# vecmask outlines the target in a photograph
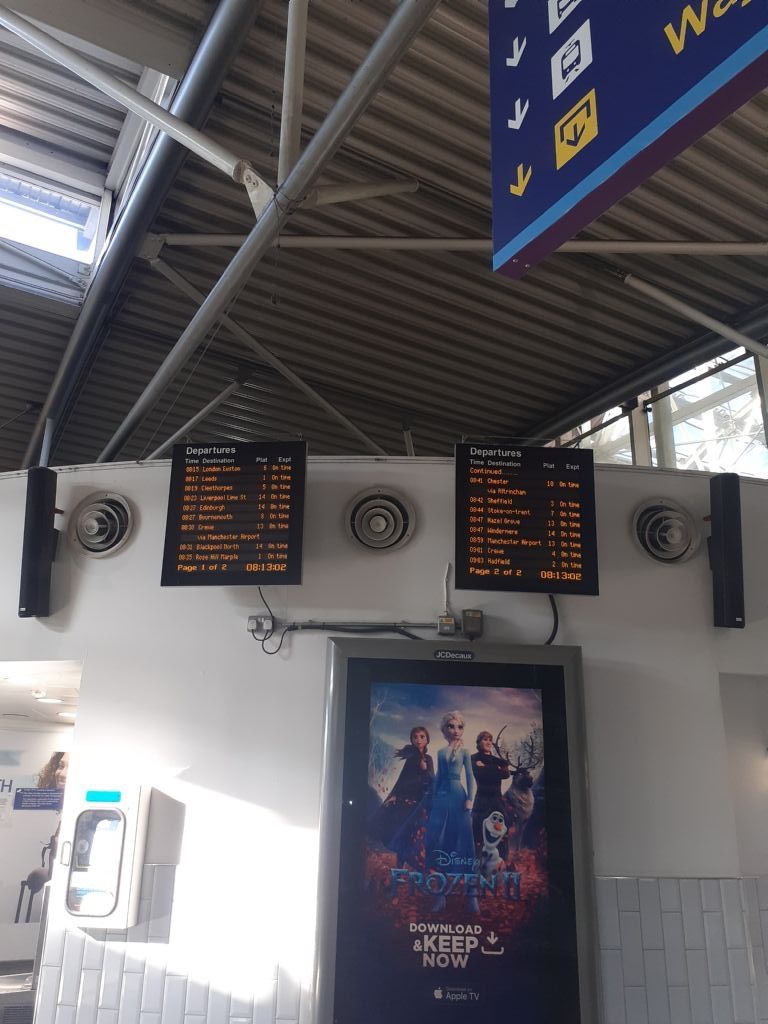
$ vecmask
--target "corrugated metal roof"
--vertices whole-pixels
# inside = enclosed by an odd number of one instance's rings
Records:
[[[124,119],[124,111],[102,94],[7,31],[0,28],[0,164],[12,174],[34,177],[48,166],[53,177],[72,187],[76,179],[87,194],[100,195],[114,147]],[[19,419],[0,430],[0,464],[5,469],[18,466],[36,415],[33,410],[24,413],[31,403],[42,404],[71,332],[81,288],[67,282],[65,277],[5,246],[0,247],[0,263],[6,283],[18,281],[43,293],[35,295],[0,287],[0,424],[18,415]],[[78,47],[104,68],[135,85],[142,69],[126,59],[113,57],[88,44]],[[45,254],[40,254],[48,263],[60,266],[67,262]]]
[[[446,454],[461,435],[518,435],[702,331],[629,289],[591,258],[557,253],[519,283],[491,274],[488,256],[476,254],[275,249],[259,266],[230,314],[388,451],[403,452],[402,424],[411,426],[418,454]],[[490,225],[486,19],[484,6],[472,0],[445,0],[334,159],[323,184],[385,177],[415,177],[421,186],[414,194],[301,210],[286,229],[293,234],[489,237]],[[757,97],[590,227],[585,238],[768,240],[768,94]],[[358,453],[361,443],[255,358],[221,326],[194,358],[120,456],[142,457],[222,389],[241,365],[253,369],[252,380],[194,432],[196,438],[304,435],[313,454]],[[104,340],[66,425],[55,459],[61,464],[95,459],[189,320],[194,304],[138,259],[120,296]],[[269,0],[226,80],[206,129],[273,180],[276,172],[286,0]],[[306,144],[396,5],[390,0],[313,0],[310,9],[304,116]],[[768,259],[616,256],[610,260],[726,320],[765,301]],[[157,220],[156,232],[246,233],[253,224],[245,194],[212,169],[189,157]],[[165,248],[162,258],[207,293],[234,250]],[[152,6],[155,18],[203,17],[203,5],[169,0]],[[2,469],[17,466],[22,447],[0,434]],[[35,393],[44,390],[42,366]]]
[[[2,162],[6,144],[15,141],[35,154],[46,155],[58,164],[71,163],[95,192],[103,187],[107,167],[124,118],[124,111],[111,100],[7,30],[0,28],[0,162]],[[135,86],[142,69],[128,60],[115,57],[111,58],[91,47],[83,47],[91,60]]]

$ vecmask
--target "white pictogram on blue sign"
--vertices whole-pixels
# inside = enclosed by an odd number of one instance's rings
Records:
[[[550,33],[554,32],[559,26],[575,9],[582,0],[548,0],[548,6],[549,28]]]
[[[593,57],[590,24],[588,19],[558,50],[551,59],[552,95],[554,100],[587,68],[592,64]]]

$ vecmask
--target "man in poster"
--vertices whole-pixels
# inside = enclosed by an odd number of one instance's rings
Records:
[[[505,817],[505,808],[501,790],[502,782],[510,778],[510,767],[509,762],[495,755],[493,746],[494,738],[490,731],[484,730],[478,734],[476,741],[477,751],[471,758],[473,772],[477,785],[477,791],[472,810],[473,835],[476,845],[483,846],[483,823],[487,817],[496,811]],[[499,850],[500,856],[506,856],[506,841],[502,840],[504,847]]]

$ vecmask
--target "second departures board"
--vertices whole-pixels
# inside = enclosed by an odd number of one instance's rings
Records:
[[[598,576],[593,454],[590,450],[532,447],[517,447],[513,444],[463,444],[456,445],[455,586],[459,589],[566,594],[598,595]]]

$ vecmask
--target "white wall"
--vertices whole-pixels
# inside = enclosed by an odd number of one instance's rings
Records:
[[[25,893],[20,924],[14,922],[21,881],[35,868],[41,865],[41,851],[56,830],[59,820],[58,812],[42,810],[13,810],[13,797],[16,789],[36,786],[39,773],[55,751],[68,749],[71,729],[55,731],[0,730],[0,799],[8,798],[8,804],[0,810],[0,961],[33,959],[43,896],[39,894],[34,898],[30,925],[24,924],[29,894]]]
[[[723,675],[720,686],[728,751],[729,773],[734,804],[737,844],[739,851],[741,874],[752,876],[768,876],[768,676]]]
[[[55,569],[54,616],[39,621],[16,618],[25,482],[23,475],[0,478],[0,562],[5,568],[0,589],[0,648],[3,658],[80,659],[84,664],[73,766],[142,774],[187,801],[187,825],[168,955],[233,987],[255,969],[266,985],[276,959],[304,981],[311,966],[311,935],[326,641],[321,635],[293,635],[280,656],[267,659],[246,631],[246,616],[260,607],[255,588],[161,589],[159,583],[169,464],[142,466],[94,467],[60,473],[57,506],[69,511],[92,490],[117,490],[133,501],[139,513],[135,539],[112,559],[91,560],[64,545]],[[601,597],[560,598],[562,643],[583,645],[595,872],[604,875],[732,876],[740,873],[718,685],[720,672],[758,673],[764,669],[768,643],[768,554],[761,542],[768,505],[768,485],[744,480],[742,493],[749,627],[744,631],[714,630],[711,623],[711,579],[705,555],[677,567],[658,566],[634,548],[628,532],[632,511],[641,499],[661,494],[680,500],[699,518],[708,511],[708,482],[703,476],[601,468],[597,473]],[[452,555],[452,467],[448,461],[351,459],[310,461],[305,537],[304,586],[269,589],[278,616],[428,619],[440,611],[443,568]],[[384,557],[357,551],[344,533],[341,514],[348,499],[368,484],[397,486],[413,498],[420,516],[411,545]],[[548,603],[542,596],[457,593],[454,605],[485,609],[489,639],[522,643],[543,640],[551,629]],[[276,890],[271,853],[277,845],[295,868],[294,911],[286,913],[286,893]],[[253,934],[252,920],[266,923]]]

